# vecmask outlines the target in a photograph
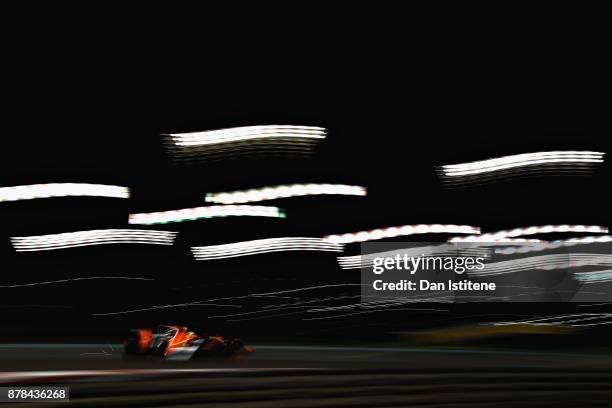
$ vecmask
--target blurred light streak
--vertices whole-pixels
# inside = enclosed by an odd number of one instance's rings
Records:
[[[596,236],[578,237],[562,240],[558,240],[550,242],[542,242],[541,244],[530,246],[525,246],[509,248],[495,249],[496,254],[508,255],[542,251],[574,246],[579,245],[584,245],[598,243],[603,243],[612,242],[612,235],[603,235],[601,236]]]
[[[443,343],[472,341],[477,339],[522,334],[568,334],[574,331],[556,326],[529,325],[523,324],[497,326],[493,325],[472,324],[470,325],[465,325],[435,328],[410,332],[399,332],[400,337],[410,341],[429,345],[437,343]]]
[[[586,266],[612,266],[612,255],[606,254],[595,254],[589,253],[583,254],[569,253],[569,261],[568,268],[574,268]],[[546,269],[546,267],[542,267],[542,269]]]
[[[329,319],[348,316],[370,313],[388,311],[398,311],[403,310],[424,311],[449,312],[445,309],[429,309],[409,307],[404,307],[404,308],[373,310],[363,311],[346,314],[330,316],[309,318],[302,318],[303,321],[316,320]],[[303,314],[304,312],[299,311],[297,312],[283,313],[277,314],[260,316],[240,319],[229,319],[226,321],[231,322],[248,321],[255,320],[268,319],[277,317],[281,317],[290,315],[294,315]]]
[[[233,204],[262,201],[301,196],[314,195],[343,195],[366,196],[367,192],[366,188],[361,186],[336,184],[320,184],[311,183],[307,184],[297,184],[266,187],[256,189],[242,190],[230,192],[208,193],[205,201],[224,204]]]
[[[480,234],[480,228],[467,225],[441,224],[418,224],[414,225],[408,225],[350,233],[334,235],[328,235],[322,238],[335,243],[348,243],[361,242],[418,234],[445,233],[455,233]]]
[[[46,184],[41,184],[27,185],[8,187],[0,187],[0,202],[7,201],[14,201],[55,197],[81,196],[102,197],[125,198],[130,198],[130,193],[128,188],[119,186],[97,184],[75,183],[50,183]]]
[[[484,241],[480,240],[478,236],[471,236],[469,237],[454,237],[450,238],[447,242],[452,243],[479,243],[479,247],[487,247],[508,244],[537,243],[541,243],[548,242],[540,239],[516,238],[501,238],[494,241],[490,240],[488,241]]]
[[[208,319],[219,318],[236,317],[250,315],[265,313],[275,312],[285,310],[304,309],[312,306],[301,305],[303,306],[286,306],[281,308],[269,309],[265,309],[247,312],[232,314],[219,315],[207,316]],[[278,316],[277,315],[273,315],[271,316],[265,316],[268,317]],[[304,313],[302,312],[296,312],[299,313]]]
[[[290,306],[295,306],[328,301],[336,301],[342,299],[353,299],[362,297],[359,293],[356,295],[349,295],[331,296],[323,298],[317,298],[289,303],[280,304],[276,304],[266,305],[262,306],[262,309],[269,310],[275,310],[281,307]],[[367,295],[363,297],[372,297],[374,295]],[[312,307],[311,305],[307,307]]]
[[[407,307],[399,307],[401,308],[396,308],[373,310],[368,310],[349,313],[337,315],[317,317],[305,318],[301,319],[305,321],[316,320],[321,320],[338,318],[364,314],[374,313],[378,312],[401,311],[409,311],[407,310],[416,311],[423,311],[444,312],[448,312],[448,309],[439,309]]]
[[[97,313],[92,314],[92,316],[96,316],[115,315],[131,313],[148,311],[152,310],[178,307],[201,306],[205,306],[209,305],[213,306],[232,307],[241,307],[241,306],[225,304],[213,304],[210,302],[215,302],[227,300],[244,299],[262,297],[275,297],[280,294],[301,292],[305,291],[352,286],[368,286],[364,284],[354,283],[342,283],[338,284],[331,284],[283,290],[265,293],[254,293],[245,295],[210,299],[166,305],[155,305],[148,307],[113,312]]]
[[[571,254],[563,253],[561,254],[541,255],[490,263],[485,265],[484,269],[480,271],[472,270],[467,272],[472,276],[490,276],[517,272],[527,270],[533,270],[538,269],[542,270],[567,269],[584,266],[612,265],[612,255],[602,254],[596,254],[584,253],[586,254],[574,253]]]
[[[515,321],[490,323],[495,326],[524,324],[543,325],[561,325],[575,327],[581,327],[602,325],[606,325],[612,323],[612,313],[579,313],[577,314],[565,314],[552,316],[533,318]],[[592,322],[598,320],[603,320],[602,322],[596,323]]]
[[[454,177],[474,175],[521,167],[538,165],[543,164],[568,163],[603,163],[605,153],[589,151],[551,151],[549,152],[541,152],[521,154],[459,164],[445,165],[440,168],[443,176],[448,177]]]
[[[578,304],[575,306],[582,307],[595,307],[599,306],[608,305],[612,304],[612,302],[602,302],[600,303],[594,303],[582,304]]]
[[[254,126],[238,127],[198,132],[168,134],[177,146],[194,146],[211,145],[225,143],[239,142],[257,139],[324,139],[327,133],[326,129],[321,127],[307,126],[275,125],[262,125]]]
[[[205,218],[211,218],[231,216],[251,216],[268,217],[285,218],[285,214],[283,210],[277,207],[267,206],[233,205],[220,205],[216,206],[210,206],[158,212],[129,214],[129,224],[141,224],[145,225],[154,224],[161,224],[173,222],[179,222],[195,220]]]
[[[240,373],[285,373],[296,371],[323,372],[329,369],[306,367],[308,368],[294,367],[266,368],[242,367],[236,368],[184,368],[180,369],[172,368],[150,368],[134,369],[90,370],[59,370],[37,371],[12,371],[0,372],[0,383],[8,384],[39,383],[47,383],[61,380],[64,382],[76,379],[91,381],[105,377],[117,380],[128,378],[132,378],[143,376],[149,376],[153,377],[166,376],[172,377],[178,374],[196,374],[201,373],[205,374]]]
[[[36,236],[11,237],[11,241],[13,246],[17,252],[53,250],[94,245],[123,243],[128,244],[145,244],[172,245],[178,232],[147,230],[125,229],[100,229],[98,230],[93,230]]]
[[[208,303],[201,301],[197,301],[195,302],[191,302],[174,304],[162,305],[156,305],[148,307],[111,312],[93,313],[92,316],[102,316],[117,315],[133,313],[150,311],[154,310],[167,309],[181,307],[207,306],[220,307],[233,307],[240,308],[241,306],[232,304],[228,304]]]
[[[284,251],[323,251],[342,252],[345,245],[331,243],[320,238],[296,237],[286,237],[282,238],[274,238],[254,240],[228,244],[194,247],[190,248],[196,260],[201,260],[220,259],[275,252]]]
[[[283,290],[272,292],[268,292],[251,294],[250,296],[262,296],[282,294],[299,292],[312,290],[332,288],[332,287],[355,286],[370,286],[366,284],[354,283],[340,283],[338,284],[331,284],[315,286],[305,287],[300,288]]]
[[[58,283],[64,283],[77,281],[98,280],[137,280],[152,281],[156,279],[150,278],[137,277],[115,276],[96,276],[94,277],[85,277],[64,279],[49,281],[36,282],[32,283],[18,284],[4,285],[0,285],[0,288],[11,288],[28,287],[35,286],[48,285]]]
[[[579,272],[575,273],[575,277],[579,282],[586,283],[599,283],[608,282],[612,281],[612,269],[603,270],[586,272]]]
[[[371,308],[380,307],[384,307],[402,305],[405,303],[411,303],[404,300],[393,298],[396,301],[388,300],[384,300],[341,306],[332,307],[324,305],[286,305],[275,307],[263,308],[255,311],[232,314],[210,316],[207,318],[221,318],[247,316],[281,311],[286,310],[305,309],[309,310],[289,313],[277,314],[270,314],[249,319],[240,319],[228,320],[231,321],[235,321],[256,319],[269,318],[288,315],[291,314],[298,314],[314,312],[325,312],[337,310],[353,309],[357,306],[364,306],[372,304]],[[314,300],[302,302],[305,303],[314,303],[322,301],[322,299],[314,299]],[[350,298],[343,295],[343,297],[335,297],[331,299]],[[431,309],[414,309],[417,310],[433,310]],[[380,306],[376,304],[381,303]],[[314,307],[316,309],[309,309]],[[360,297],[358,294],[356,297]]]
[[[554,233],[579,232],[584,233],[607,233],[609,232],[607,227],[592,225],[572,225],[565,224],[561,225],[555,225],[533,226],[521,228],[517,228],[510,230],[505,230],[489,233],[485,233],[477,236],[453,237],[448,240],[450,242],[490,242],[507,241],[508,238],[515,238],[527,235]],[[532,241],[518,241],[521,242],[534,242]]]

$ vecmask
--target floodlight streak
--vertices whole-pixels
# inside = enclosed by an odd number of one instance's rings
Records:
[[[219,259],[283,251],[321,251],[342,252],[344,245],[331,243],[320,238],[296,237],[286,237],[284,238],[276,238],[247,241],[229,244],[207,246],[195,247],[191,247],[194,257],[198,260]]]
[[[569,225],[555,225],[533,226],[521,228],[517,228],[510,230],[505,230],[489,233],[482,234],[477,236],[455,237],[449,239],[449,242],[495,242],[507,240],[509,238],[521,237],[527,235],[554,233],[576,232],[593,233],[608,233],[608,228],[606,227],[593,225]]]
[[[351,185],[333,184],[314,184],[302,184],[284,185],[255,189],[230,192],[210,193],[206,195],[206,201],[211,202],[225,204],[234,204],[278,199],[297,196],[316,195],[346,195],[365,196],[367,193],[365,187]]]
[[[510,255],[518,253],[525,253],[556,249],[564,247],[569,247],[579,245],[584,245],[598,243],[603,243],[612,242],[612,235],[603,235],[601,236],[596,236],[578,237],[562,240],[558,240],[550,242],[544,242],[541,244],[533,246],[525,246],[510,248],[495,249],[495,253],[505,255]]]
[[[443,175],[447,177],[454,177],[467,176],[499,171],[515,168],[545,164],[566,163],[603,163],[605,153],[586,151],[552,151],[550,152],[541,152],[521,154],[491,159],[452,165],[445,165],[441,167]]]
[[[268,125],[264,126],[252,126],[231,128],[198,132],[170,134],[173,141],[177,146],[198,146],[247,141],[257,139],[267,139],[271,141],[275,139],[325,139],[327,131],[325,128],[304,126],[274,125]]]
[[[125,187],[111,185],[76,183],[50,183],[48,184],[41,184],[27,185],[8,187],[0,187],[0,202],[7,201],[14,201],[55,197],[83,196],[98,197],[129,198],[130,194],[129,189]]]
[[[480,234],[480,228],[468,225],[438,224],[419,224],[415,225],[408,225],[378,229],[338,235],[329,235],[322,238],[335,243],[347,243],[362,242],[402,236],[407,236],[417,234],[444,233],[453,233]]]
[[[16,252],[51,250],[96,245],[121,243],[124,244],[145,244],[172,245],[178,232],[164,231],[124,229],[102,229],[98,230],[80,231],[67,233],[33,236],[12,237],[11,241]]]
[[[219,205],[217,206],[209,206],[159,212],[131,214],[129,214],[129,224],[154,224],[176,222],[180,222],[205,218],[209,218],[231,216],[251,216],[268,217],[285,218],[284,212],[277,207],[267,206],[233,205]]]

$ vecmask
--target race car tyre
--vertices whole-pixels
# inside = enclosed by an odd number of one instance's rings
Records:
[[[239,339],[233,339],[229,344],[228,348],[231,353],[237,353],[243,350],[244,346],[244,343]]]
[[[124,353],[127,354],[139,354],[140,350],[139,349],[139,343],[138,334],[134,333],[125,341],[124,348]]]

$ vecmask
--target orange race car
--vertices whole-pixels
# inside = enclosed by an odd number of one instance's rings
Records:
[[[158,325],[151,329],[147,328],[132,330],[130,337],[125,341],[124,354],[129,355],[153,355],[172,360],[188,360],[196,356],[242,356],[254,352],[254,348],[246,347],[240,339],[231,339],[221,336],[199,336],[184,326],[164,325]]]

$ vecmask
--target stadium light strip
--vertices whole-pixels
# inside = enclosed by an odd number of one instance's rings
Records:
[[[543,243],[548,241],[539,239],[517,238],[509,238],[505,237],[493,240],[488,240],[484,241],[479,238],[479,236],[471,236],[469,237],[454,237],[450,238],[447,242],[452,243],[480,243],[475,247],[482,247],[493,246],[501,244],[510,244],[533,243]]]
[[[612,255],[585,253],[587,254],[575,253],[564,253],[560,254],[555,254],[530,256],[504,261],[500,261],[487,264],[484,270],[475,270],[469,271],[469,274],[475,276],[489,276],[519,272],[527,270],[534,270],[536,269],[543,270],[564,269],[585,266],[612,266]]]
[[[276,125],[264,125],[262,126],[251,126],[230,128],[200,132],[180,133],[169,134],[175,144],[179,146],[197,146],[246,141],[256,139],[325,139],[328,130],[322,127],[306,126]]]
[[[563,245],[569,246],[581,244],[598,243],[612,242],[612,236],[608,235],[604,235],[602,236],[597,236],[579,237],[571,238],[564,240],[553,241],[553,244],[560,243]]]
[[[606,227],[593,225],[546,225],[542,226],[533,226],[527,227],[482,234],[477,236],[453,237],[448,240],[450,242],[495,242],[507,240],[509,238],[515,238],[527,235],[554,233],[576,232],[591,233],[608,233],[608,228]]]
[[[550,242],[543,242],[542,244],[535,246],[527,246],[508,248],[496,249],[495,253],[506,255],[510,255],[518,253],[524,253],[535,252],[566,247],[596,243],[603,243],[612,242],[612,235],[603,235],[601,236],[596,236],[578,237],[562,240],[558,240]]]
[[[7,201],[14,201],[43,198],[75,196],[91,196],[121,198],[130,198],[130,193],[128,188],[119,186],[98,184],[76,183],[49,183],[47,184],[40,184],[5,187],[0,187],[0,202]]]
[[[146,230],[126,229],[99,229],[66,233],[32,236],[12,237],[11,240],[13,246],[17,252],[51,250],[95,245],[123,243],[132,244],[145,244],[172,245],[178,232]]]
[[[366,196],[367,192],[365,187],[351,185],[333,184],[303,184],[283,185],[246,190],[242,190],[231,192],[207,193],[205,201],[224,204],[234,204],[278,199],[297,196],[316,195],[345,195]]]
[[[438,224],[419,224],[415,225],[407,225],[352,233],[329,235],[322,238],[334,243],[348,243],[361,242],[418,234],[443,233],[455,233],[480,234],[480,228],[468,225]]]
[[[441,169],[444,176],[451,177],[466,176],[498,171],[515,168],[542,164],[565,163],[599,163],[603,162],[605,153],[589,151],[552,151],[548,152],[541,152],[521,154],[485,160],[466,163],[442,166]]]
[[[267,206],[233,205],[219,205],[217,206],[209,206],[159,212],[131,214],[129,214],[129,224],[161,224],[175,222],[180,222],[208,218],[232,216],[249,216],[270,217],[285,218],[285,214],[283,210],[277,207]]]
[[[287,251],[321,251],[342,252],[345,245],[331,243],[320,238],[298,237],[284,237],[282,238],[275,238],[254,240],[228,244],[194,247],[190,248],[196,260],[200,260],[221,259],[274,252]]]

